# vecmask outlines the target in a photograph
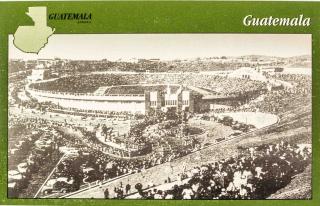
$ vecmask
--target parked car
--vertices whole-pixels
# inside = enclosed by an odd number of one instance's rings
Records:
[[[55,193],[66,193],[70,192],[75,191],[78,189],[75,184],[74,178],[60,177],[59,178],[53,179],[48,180],[46,184],[42,189],[42,193],[46,195],[46,194]]]

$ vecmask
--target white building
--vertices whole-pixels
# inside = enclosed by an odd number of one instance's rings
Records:
[[[29,82],[34,82],[41,81],[47,79],[49,71],[49,70],[43,68],[43,66],[37,66],[37,68],[32,70],[32,74],[29,76],[28,77]]]

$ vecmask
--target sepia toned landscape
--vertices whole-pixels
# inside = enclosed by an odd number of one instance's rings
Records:
[[[311,53],[298,50],[294,56],[263,55],[259,53],[247,55],[210,55],[197,48],[194,53],[203,54],[192,58],[185,58],[181,49],[181,58],[141,58],[121,56],[117,59],[105,58],[96,60],[64,58],[60,57],[23,59],[11,54],[9,61],[8,169],[8,190],[10,198],[93,198],[116,199],[311,199],[311,163],[312,147],[311,142],[312,96]],[[259,47],[259,43],[245,45],[249,47]],[[291,49],[289,43],[283,53]],[[298,40],[292,38],[292,44]]]

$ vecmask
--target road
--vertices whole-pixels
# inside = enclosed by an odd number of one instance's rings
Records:
[[[188,171],[195,167],[199,165],[200,160],[201,164],[205,164],[218,161],[218,160],[237,155],[237,142],[239,142],[249,134],[254,134],[255,132],[259,132],[267,128],[276,124],[275,122],[274,124],[256,130],[237,137],[213,144],[205,148],[169,162],[150,168],[140,173],[133,174],[94,188],[69,195],[64,196],[64,198],[104,198],[104,190],[108,187],[111,199],[114,195],[113,187],[118,187],[121,183],[125,185],[129,183],[134,190],[131,192],[135,192],[134,185],[138,183],[142,183],[144,189],[151,182],[146,182],[146,180],[151,181],[152,179],[152,184],[159,186],[164,184],[165,180],[167,180],[169,176],[172,182],[173,181],[177,180],[177,176],[184,170]]]
[[[46,184],[48,180],[50,180],[51,177],[56,170],[57,167],[66,156],[66,154],[64,154],[57,163],[52,170],[46,179],[37,192],[34,196],[34,198],[37,198],[42,190],[42,189]]]

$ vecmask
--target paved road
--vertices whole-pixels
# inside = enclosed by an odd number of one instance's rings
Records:
[[[34,197],[35,198],[37,198],[42,190],[42,189],[46,184],[48,180],[50,180],[51,177],[56,170],[57,167],[66,156],[66,154],[64,154],[57,163],[52,170],[46,179],[37,192]]]
[[[145,182],[152,180],[152,184],[159,186],[164,184],[165,180],[169,177],[171,178],[171,181],[176,181],[178,174],[185,170],[188,171],[197,166],[199,166],[199,161],[201,164],[205,164],[213,162],[236,155],[237,153],[237,143],[247,136],[249,133],[246,134],[241,136],[237,136],[237,138],[231,139],[223,142],[217,143],[206,148],[195,152],[180,158],[174,160],[148,169],[140,173],[130,175],[116,180],[108,183],[104,185],[97,187],[68,196],[68,195],[64,198],[104,198],[104,194],[103,191],[108,187],[111,199],[114,195],[113,187],[118,187],[121,182],[124,186],[129,183],[133,189],[131,192],[138,192],[134,189],[134,185],[138,183],[142,183],[144,189],[151,182]],[[264,128],[253,131],[252,134],[266,128]]]

